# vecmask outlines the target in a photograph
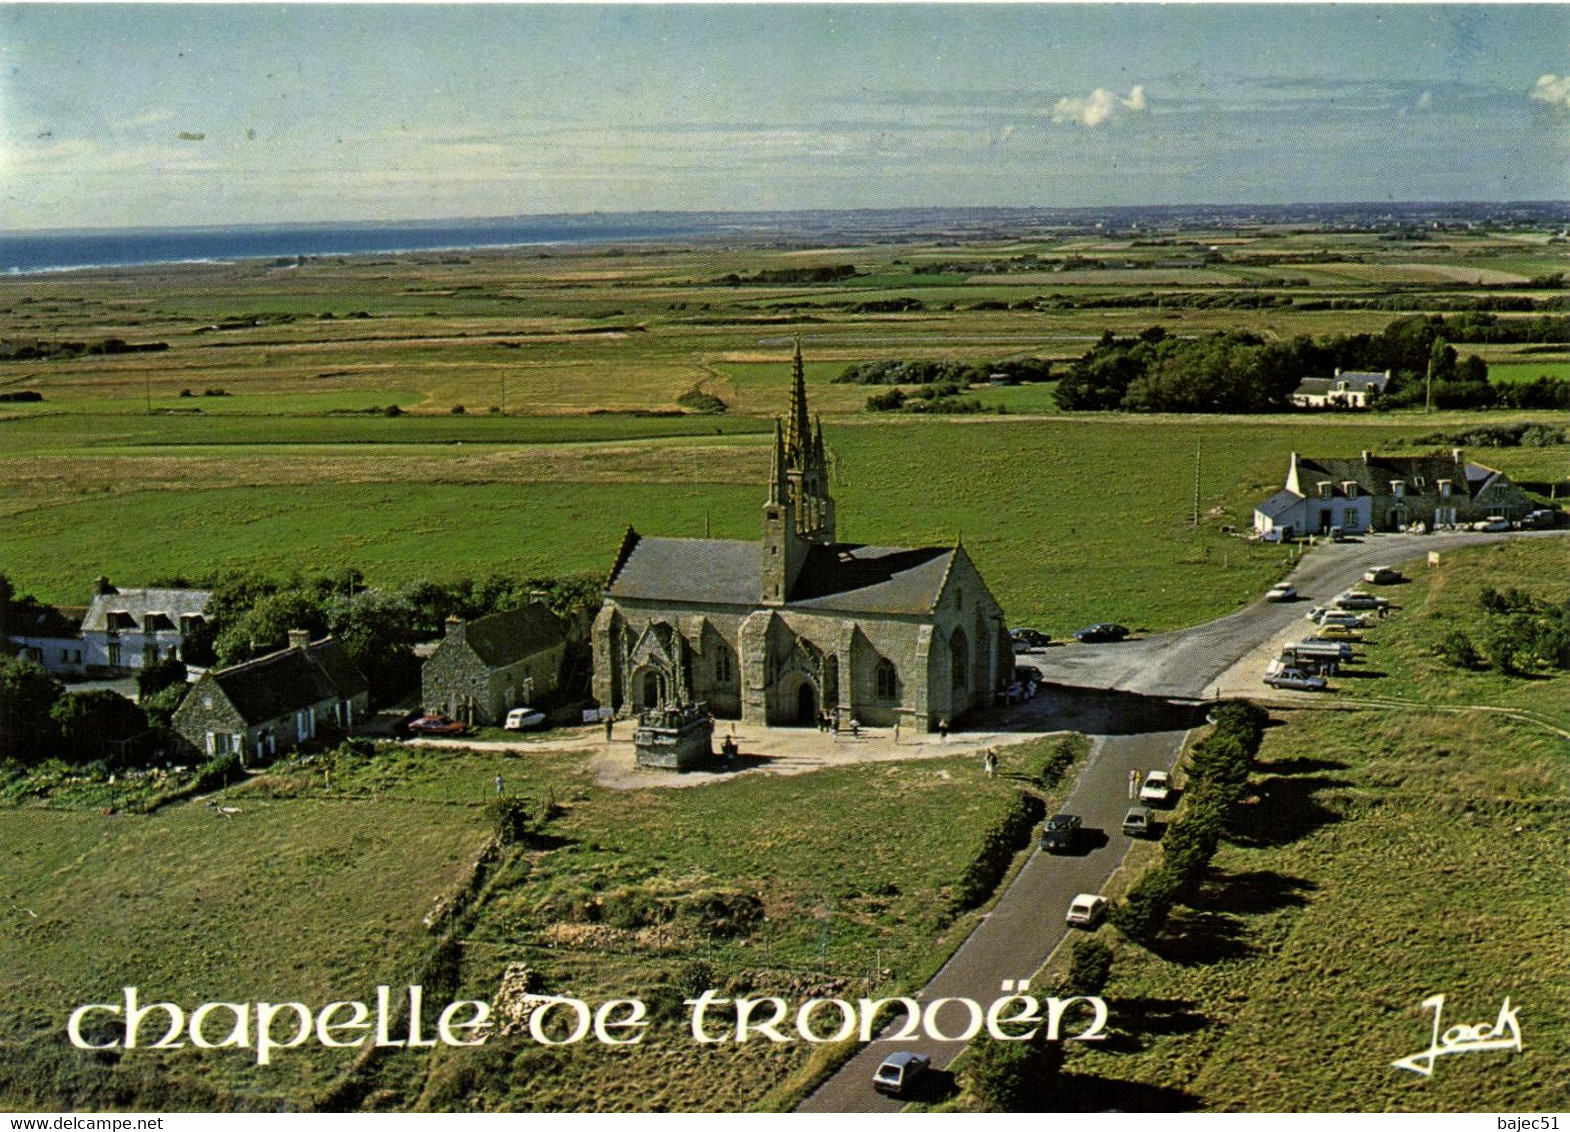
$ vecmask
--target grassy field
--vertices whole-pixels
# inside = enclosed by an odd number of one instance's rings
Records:
[[[0,808],[0,842],[6,846],[3,885],[10,930],[0,936],[0,990],[8,1007],[0,1027],[0,1105],[7,1107],[291,1108],[345,1070],[348,1056],[312,1045],[260,1068],[240,1052],[183,1051],[115,1067],[65,1046],[64,1019],[77,1004],[120,1001],[123,986],[138,986],[142,1001],[307,1001],[374,997],[376,984],[403,985],[428,938],[420,919],[463,874],[488,833],[476,809],[378,799],[375,804],[315,798],[278,800],[238,791],[232,816],[196,801],[143,816]]]
[[[502,773],[510,793],[553,799],[560,810],[543,845],[503,857],[461,942],[453,994],[492,1000],[508,964],[526,963],[548,991],[594,999],[639,993],[661,1012],[647,1045],[627,1050],[542,1050],[531,1042],[501,1037],[484,1049],[389,1056],[373,1070],[371,1107],[738,1110],[756,1102],[799,1067],[808,1051],[706,1050],[686,1038],[676,991],[691,977],[717,987],[796,993],[810,987],[918,986],[975,920],[948,910],[953,886],[1016,792],[1011,781],[985,778],[973,756],[855,766],[798,777],[749,776],[697,789],[614,792],[595,786],[583,756],[540,751],[522,755],[389,747],[372,756],[335,756],[329,796],[320,767],[280,768],[228,793],[229,816],[198,800],[142,817],[28,808],[0,810],[7,853],[6,896],[16,928],[0,945],[0,984],[11,1007],[0,1035],[0,1102],[12,1106],[296,1107],[349,1071],[349,1054],[312,1048],[260,1070],[243,1056],[193,1052],[125,1057],[114,1068],[63,1047],[62,1019],[77,1003],[115,1000],[124,984],[175,1002],[372,998],[376,984],[405,985],[432,940],[419,921],[462,878],[488,830],[479,805]],[[1052,741],[1011,751],[1011,765],[1035,765]],[[921,855],[907,852],[917,836],[931,841]]]

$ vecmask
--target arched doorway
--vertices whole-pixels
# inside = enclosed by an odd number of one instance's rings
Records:
[[[952,709],[956,714],[969,708],[969,680],[970,654],[968,640],[963,629],[956,628],[950,642],[951,696]]]
[[[634,706],[638,710],[648,710],[660,707],[667,700],[664,674],[655,668],[644,668],[634,676],[633,683],[635,702]]]
[[[796,722],[802,725],[815,724],[818,717],[818,704],[816,690],[810,682],[804,680],[798,688],[796,694]]]

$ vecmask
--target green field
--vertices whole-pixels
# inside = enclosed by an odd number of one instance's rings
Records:
[[[699,789],[611,791],[596,786],[583,756],[541,751],[524,756],[386,747],[373,756],[336,755],[314,766],[285,766],[226,793],[227,814],[196,800],[143,816],[27,807],[0,810],[7,855],[5,893],[16,928],[0,945],[0,985],[11,1008],[0,1032],[0,1103],[10,1107],[293,1108],[319,1096],[351,1070],[351,1053],[317,1048],[276,1054],[274,1066],[258,1069],[246,1055],[185,1051],[100,1061],[64,1047],[63,1019],[76,1004],[115,1001],[124,985],[137,985],[144,1002],[373,999],[378,983],[399,987],[420,976],[434,938],[420,922],[463,879],[488,830],[479,804],[500,772],[510,793],[553,799],[561,810],[544,845],[506,854],[489,878],[446,979],[452,996],[492,999],[508,963],[527,963],[550,992],[599,998],[640,993],[663,1011],[647,1045],[627,1050],[543,1050],[526,1040],[500,1037],[483,1049],[390,1055],[367,1072],[373,1107],[734,1110],[755,1103],[803,1063],[805,1045],[764,1058],[750,1047],[714,1055],[686,1038],[672,994],[689,962],[702,958],[716,986],[769,988],[918,986],[975,921],[948,911],[953,886],[1016,791],[1009,779],[985,779],[974,757],[871,764],[790,777],[749,776]],[[1050,746],[1011,748],[1009,767],[1029,768]],[[919,836],[931,846],[914,860],[905,847]]]

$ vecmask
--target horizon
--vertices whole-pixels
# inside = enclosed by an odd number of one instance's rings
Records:
[[[1511,5],[940,5],[796,5],[8,5],[0,10],[0,161],[6,180],[0,225],[13,232],[315,224],[390,224],[547,215],[803,212],[933,209],[1068,209],[1560,201],[1568,189],[1564,158],[1570,119],[1570,7]]]

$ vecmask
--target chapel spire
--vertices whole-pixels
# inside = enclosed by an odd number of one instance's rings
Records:
[[[791,470],[801,470],[805,464],[805,458],[811,441],[807,407],[803,363],[800,338],[796,337],[795,341],[792,384],[789,415],[787,419],[785,438],[786,454]]]

